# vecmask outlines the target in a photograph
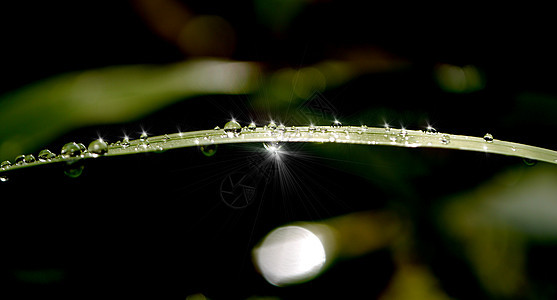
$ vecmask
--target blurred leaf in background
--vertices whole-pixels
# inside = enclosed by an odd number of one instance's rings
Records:
[[[201,95],[212,94],[231,94],[246,93],[253,90],[259,67],[255,63],[212,60],[194,60],[167,66],[121,66],[61,75],[35,84],[4,96],[1,102],[3,108],[0,113],[3,125],[0,129],[0,158],[9,159],[18,154],[34,151],[70,130],[87,126],[111,123],[118,123],[136,119],[169,105],[174,102]]]

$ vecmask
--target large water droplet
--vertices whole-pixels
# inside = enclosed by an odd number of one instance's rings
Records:
[[[32,163],[36,161],[35,157],[31,154],[29,154],[25,156],[24,162],[27,163]]]
[[[88,147],[88,150],[91,156],[96,157],[103,155],[105,155],[108,151],[108,146],[106,142],[102,139],[98,139],[91,142]]]
[[[280,131],[278,132],[282,133],[286,132],[286,126],[282,124],[281,124],[276,127],[277,131]]]
[[[49,161],[55,158],[57,156],[49,150],[48,149],[44,149],[39,152],[38,157],[39,161],[44,162]]]
[[[493,137],[494,136],[488,133],[486,133],[483,138],[486,142],[491,143],[492,143],[494,139]]]
[[[15,157],[14,162],[15,165],[23,165],[25,162],[25,155],[19,155]]]
[[[6,160],[7,161],[2,161],[4,162],[0,163],[0,169],[4,170],[9,168],[12,165],[10,161]]]
[[[255,131],[257,126],[256,125],[254,122],[251,122],[247,127],[248,130],[251,131]]]
[[[240,133],[242,129],[241,125],[236,121],[235,120],[231,120],[225,124],[224,129],[225,132],[228,137],[237,137]]]
[[[211,145],[204,145],[200,147],[202,154],[208,157],[214,156],[217,150],[217,145],[213,144],[209,144]]]
[[[72,142],[65,144],[62,148],[60,154],[64,159],[80,157],[82,153],[82,151],[79,145],[74,142]]]

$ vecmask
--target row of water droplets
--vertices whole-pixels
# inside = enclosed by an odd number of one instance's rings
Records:
[[[59,161],[64,161],[68,163],[68,165],[78,166],[74,163],[79,159],[87,157],[98,157],[108,153],[108,146],[106,142],[100,138],[91,142],[88,147],[81,143],[72,142],[64,144],[58,155],[47,149],[43,149],[38,153],[37,158],[32,154],[24,154],[16,156],[13,163],[8,160],[6,160],[0,163],[0,170],[7,170],[14,167],[32,164],[36,164]],[[81,174],[80,170],[82,170],[82,164],[78,169],[80,174],[77,174],[76,168],[69,168],[66,170],[66,174],[71,177],[76,177]],[[7,181],[9,177],[5,176],[0,177],[0,181]]]
[[[384,125],[384,137],[392,144],[415,145],[422,145],[416,141],[412,139],[414,137],[409,134],[409,132],[407,129],[403,128],[396,130],[392,128],[388,125]],[[427,126],[422,132],[426,136],[432,137],[433,136],[438,136],[439,143],[443,145],[447,145],[451,143],[451,135],[443,133],[439,133],[435,128],[431,126]],[[483,140],[487,143],[493,143],[494,139],[492,134],[487,133],[483,136]],[[431,146],[433,145],[431,141],[427,141],[426,146]],[[362,125],[363,128],[368,126]]]
[[[32,154],[22,155],[16,156],[13,164],[9,160],[3,161],[0,165],[0,170],[6,170],[15,165],[17,166],[39,162],[47,162],[57,160],[70,160],[85,157],[97,157],[107,154],[109,150],[108,144],[102,139],[93,140],[87,148],[81,143],[70,142],[64,145],[61,150],[59,156],[47,149],[40,151],[37,158]],[[240,136],[243,130],[250,132],[255,132],[258,126],[253,122],[243,128],[236,120],[231,120],[224,125],[224,137],[234,138]],[[408,131],[404,128],[396,132],[392,131],[389,126],[385,126],[385,137],[394,143],[401,142],[407,143],[409,140]],[[276,135],[279,140],[287,130],[286,126],[282,124],[277,125],[274,121],[272,121],[263,127],[264,132]],[[139,143],[136,144],[135,150],[147,149],[150,145],[147,133],[143,132],[139,138]],[[124,149],[131,145],[128,136],[121,141],[110,144],[110,147],[120,147]],[[441,144],[450,144],[450,136],[446,134],[440,134],[440,139]],[[437,135],[438,131],[429,125],[424,131],[426,135]],[[318,128],[313,125],[308,125],[308,131],[310,134],[318,132]],[[483,137],[486,142],[492,143],[494,139],[492,135],[488,133]],[[331,125],[332,128],[340,128],[344,125],[336,120]],[[293,125],[291,129],[296,137],[301,132]],[[363,133],[367,131],[367,125],[362,125],[358,133]],[[164,143],[170,139],[170,135],[163,135],[162,140]],[[327,129],[320,125],[319,132],[326,133]],[[328,138],[330,142],[335,140],[335,134]],[[214,130],[221,130],[217,125]],[[349,133],[347,129],[345,133],[347,137]]]
[[[277,124],[272,120],[268,124],[264,125],[262,129],[265,134],[274,138],[276,140],[263,143],[264,148],[269,151],[275,153],[282,147],[283,143],[282,141],[285,137],[287,132],[289,132],[289,137],[301,137],[301,130],[295,126],[286,127],[284,124]],[[230,120],[223,128],[225,133],[224,137],[232,138],[241,137],[242,132],[255,132],[257,129],[257,125],[253,122],[242,128],[241,124],[234,120]],[[315,125],[310,124],[307,130],[309,134],[313,134],[317,132],[323,133],[327,133],[327,128],[322,126],[318,129]],[[336,119],[331,125],[332,128],[340,128],[343,126],[341,122]],[[338,137],[337,133],[332,133],[328,140],[332,142],[335,141],[335,136]],[[216,131],[220,129],[219,127],[215,127]],[[346,135],[348,136],[348,131],[345,131]]]
[[[144,131],[136,141],[130,141],[128,137],[109,145],[101,138],[91,142],[87,148],[81,143],[70,142],[64,145],[58,155],[47,149],[40,151],[37,158],[31,154],[17,156],[13,162],[5,161],[0,164],[0,170],[7,170],[13,166],[17,166],[54,161],[67,161],[69,166],[81,158],[92,157],[97,157],[105,155],[110,151],[119,149],[131,153],[143,151],[162,151],[165,143],[172,139],[183,139],[182,132],[172,137],[168,134],[150,139]],[[244,138],[243,132],[250,133],[261,132],[273,137],[273,141],[263,142],[264,149],[274,152],[281,148],[286,137],[291,138],[301,137],[302,133],[300,129],[294,126],[287,127],[282,124],[276,124],[273,120],[258,130],[258,126],[253,122],[243,128],[240,123],[235,120],[231,120],[224,125],[222,138]],[[319,126],[309,125],[306,132],[310,135],[327,134],[324,138],[330,142],[336,142],[341,135],[345,140],[350,140],[350,134],[361,134],[369,132],[366,124],[359,127],[350,126],[344,127],[340,121],[336,120],[329,125],[333,130],[329,131],[326,126]],[[417,135],[411,135],[405,128],[399,129],[393,129],[385,124],[384,129],[384,137],[388,143],[410,146],[418,146],[423,145],[416,140]],[[213,138],[218,138],[218,136],[207,134],[203,137],[193,137],[194,144],[199,145],[201,152],[208,157],[215,154],[217,146]],[[443,145],[451,144],[451,135],[440,133],[434,128],[429,125],[422,133],[428,140],[427,146],[432,146],[431,137],[438,136],[438,142]],[[494,139],[491,134],[487,133],[482,138],[487,143],[493,143]],[[379,140],[368,140],[368,144],[377,144]],[[6,181],[7,177],[1,176],[0,181]],[[216,126],[213,130],[220,131],[220,127]],[[127,149],[133,145],[132,152]],[[512,152],[517,150],[512,146]],[[152,140],[154,146],[150,145]]]

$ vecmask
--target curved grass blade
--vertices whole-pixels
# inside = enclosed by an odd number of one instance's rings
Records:
[[[489,135],[483,137],[476,137],[426,131],[358,126],[334,126],[266,127],[245,127],[241,130],[229,131],[222,129],[205,130],[167,134],[159,136],[144,137],[134,140],[113,143],[108,146],[108,151],[100,156],[113,156],[162,151],[170,149],[225,144],[268,142],[293,143],[334,143],[389,146],[413,148],[440,148],[481,152],[511,156],[557,164],[557,151],[542,148],[513,142],[498,140]],[[85,151],[77,157],[63,157],[59,155],[52,159],[43,161],[37,160],[28,163],[24,160],[12,165],[4,164],[0,172],[59,162],[72,162],[78,159],[88,159],[98,157]]]

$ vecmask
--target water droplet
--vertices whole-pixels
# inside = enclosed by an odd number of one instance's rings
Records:
[[[169,135],[167,134],[166,133],[163,137],[163,142],[167,143],[166,142],[171,139]]]
[[[91,156],[96,157],[103,155],[105,155],[108,151],[108,147],[107,143],[103,140],[102,139],[98,139],[91,142],[88,147],[88,150],[91,155]]]
[[[80,143],[76,144],[78,145],[82,153],[83,154],[87,153],[87,149],[85,145],[82,143]]]
[[[437,134],[438,132],[435,128],[429,125],[428,125],[426,129],[425,128],[425,133],[428,134]]]
[[[139,138],[140,141],[143,142],[147,142],[148,140],[148,134],[146,132],[142,132],[142,133]]]
[[[441,143],[445,145],[450,143],[450,136],[445,134],[441,136],[440,141]]]
[[[493,137],[494,136],[488,133],[486,133],[483,138],[486,142],[491,143],[492,143],[494,139]]]
[[[308,132],[310,133],[314,133],[316,131],[316,127],[315,126],[311,124],[308,128]]]
[[[368,128],[367,125],[361,125],[361,127],[359,131],[358,130],[358,134],[364,134],[362,133],[367,132]]]
[[[214,155],[216,153],[217,149],[217,145],[213,144],[209,145],[204,145],[200,147],[200,149],[203,155],[207,156],[205,157],[210,157]]]
[[[282,135],[282,133],[286,132],[286,126],[282,124],[281,124],[277,126],[277,131],[279,131]]]
[[[26,154],[24,161],[26,163],[32,163],[36,161],[35,157],[31,154],[27,155]]]
[[[393,133],[387,133],[389,134],[385,135],[391,142],[397,142],[398,136],[397,134]]]
[[[255,123],[253,122],[251,122],[247,127],[248,130],[251,131],[255,131],[257,127]]]
[[[267,126],[268,130],[269,130],[273,131],[277,129],[277,126],[275,122],[273,121],[271,121]]]
[[[326,133],[327,131],[327,129],[323,127],[323,129],[322,127],[320,131],[323,133]]]
[[[343,125],[340,121],[336,120],[335,119],[331,125],[331,127],[335,128],[339,128],[343,126]]]
[[[126,137],[122,140],[121,144],[122,148],[126,148],[130,146],[129,138],[127,137]]]
[[[64,173],[65,175],[71,178],[75,178],[79,177],[82,173],[84,168],[83,162],[80,160],[77,160],[73,161],[69,161],[66,166]]]
[[[7,176],[0,176],[0,182],[7,182],[9,179]]]
[[[264,142],[263,145],[266,150],[274,154],[275,154],[282,148],[283,144],[284,143],[276,142]]]
[[[44,149],[39,152],[38,157],[39,161],[43,162],[52,160],[53,159],[57,156],[49,150],[48,149]]]
[[[224,130],[226,134],[229,138],[233,137],[237,137],[240,133],[242,129],[241,125],[236,121],[234,120],[227,122],[224,127]]]
[[[214,129],[215,130],[220,130],[220,127],[219,126],[215,126]]]
[[[0,165],[0,169],[4,170],[9,168],[12,165],[10,161],[6,160],[7,161],[3,161]]]
[[[512,148],[511,146],[511,150],[514,152],[517,151],[517,150],[514,146]]]
[[[81,156],[82,152],[82,151],[79,145],[74,142],[72,142],[65,144],[62,148],[60,154],[64,159],[73,158]]]
[[[23,165],[25,162],[25,155],[19,155],[15,157],[14,162],[15,165]]]

